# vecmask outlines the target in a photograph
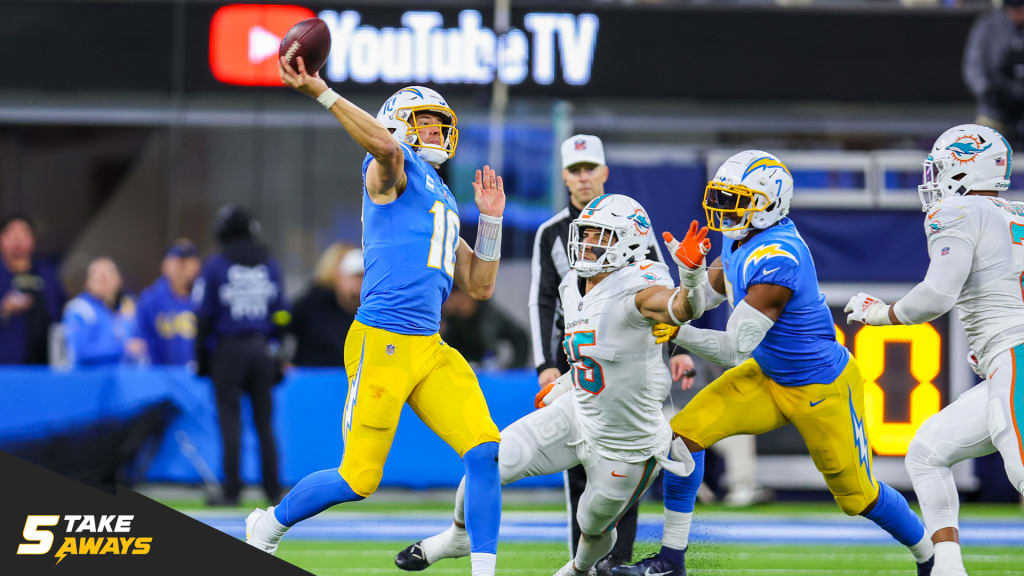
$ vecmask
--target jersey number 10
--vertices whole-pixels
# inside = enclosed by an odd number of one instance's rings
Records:
[[[432,268],[441,269],[443,263],[444,270],[450,276],[454,277],[456,254],[459,242],[459,232],[460,222],[457,213],[447,208],[443,202],[436,201],[430,211],[434,216],[433,229],[427,266]]]

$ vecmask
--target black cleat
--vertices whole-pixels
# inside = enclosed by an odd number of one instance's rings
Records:
[[[934,563],[934,555],[926,561],[922,563],[917,563],[917,572],[918,576],[930,576]]]
[[[613,576],[613,569],[629,561],[629,557],[624,560],[618,559],[614,559],[610,557],[605,557],[596,564],[594,568],[596,576]]]
[[[624,565],[613,568],[611,572],[614,576],[686,576],[686,572],[685,565],[679,565],[664,558],[659,555],[655,555],[642,560],[634,565]]]
[[[406,571],[422,571],[431,564],[426,560],[425,555],[421,547],[422,540],[407,547],[398,553],[395,558],[395,565],[400,569]]]

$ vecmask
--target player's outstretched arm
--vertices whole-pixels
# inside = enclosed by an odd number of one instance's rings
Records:
[[[971,271],[974,248],[967,242],[957,237],[948,237],[939,242],[930,242],[929,250],[931,259],[925,278],[895,303],[891,305],[862,291],[851,298],[844,310],[848,313],[847,320],[848,324],[856,322],[873,325],[908,324],[917,324],[931,321],[952,309]]]
[[[749,288],[746,298],[737,305],[730,317],[725,331],[701,329],[690,326],[681,326],[673,341],[692,353],[723,366],[731,367],[739,364],[749,358],[754,349],[759,345],[781,314],[792,295],[792,291],[786,287],[770,284],[758,284]]]
[[[502,218],[505,206],[505,197],[502,178],[495,173],[490,167],[485,165],[482,171],[477,169],[473,183],[476,205],[480,212],[475,245],[472,249],[465,240],[461,239],[456,253],[455,274],[454,280],[457,286],[471,297],[478,300],[487,300],[493,295],[500,257]]]
[[[390,132],[371,115],[330,89],[318,73],[307,74],[302,57],[297,58],[298,71],[294,69],[282,56],[279,60],[279,71],[282,82],[298,91],[315,99],[332,113],[356,142],[374,157],[366,173],[366,188],[373,202],[380,204],[388,203],[396,199],[405,186],[404,157],[401,148]]]
[[[656,322],[674,325],[680,325],[692,319],[693,312],[685,288],[668,288],[661,286],[654,286],[637,292],[634,297],[637,309],[643,316]]]

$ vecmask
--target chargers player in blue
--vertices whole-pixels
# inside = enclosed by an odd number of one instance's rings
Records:
[[[910,550],[917,563],[917,574],[930,574],[934,550],[918,517],[912,512],[903,496],[876,478],[871,470],[871,453],[863,423],[863,381],[855,359],[836,339],[833,319],[819,288],[812,256],[788,214],[794,183],[788,168],[772,154],[748,149],[729,158],[707,185],[703,201],[709,228],[724,233],[722,254],[710,267],[702,290],[690,291],[693,310],[713,308],[727,299],[733,310],[725,331],[699,329],[688,325],[654,331],[660,342],[670,339],[691,352],[730,369],[696,395],[671,421],[672,430],[688,445],[697,466],[688,478],[665,473],[665,528],[660,553],[631,566],[616,567],[612,573],[621,576],[685,576],[685,554],[697,491],[703,479],[704,451],[722,438],[740,434],[762,434],[791,422],[802,436],[813,461],[841,509],[849,515],[860,515],[872,520]],[[676,253],[675,241],[666,233],[670,251]]]
[[[316,74],[308,75],[300,57],[296,71],[281,58],[282,82],[315,99],[332,113],[353,139],[368,152],[363,164],[363,246],[365,270],[359,310],[346,338],[345,363],[350,382],[343,419],[344,453],[340,467],[315,472],[299,482],[275,509],[254,511],[246,521],[248,543],[272,553],[287,528],[338,503],[363,499],[376,491],[404,403],[463,458],[465,466],[466,526],[470,543],[473,576],[494,576],[501,506],[500,483],[497,462],[499,435],[474,374],[462,355],[445,345],[439,334],[441,305],[455,285],[475,299],[490,299],[495,284],[500,254],[501,219],[505,204],[502,179],[486,166],[475,174],[474,191],[480,214],[475,249],[459,237],[458,207],[452,194],[435,169],[455,154],[458,138],[456,114],[436,91],[418,86],[403,88],[386,101],[375,118],[332,90]]]
[[[186,365],[194,360],[197,321],[190,295],[192,284],[198,274],[200,265],[197,248],[190,241],[183,239],[176,242],[168,251],[161,264],[162,274],[153,284],[142,292],[138,300],[137,311],[137,321],[139,336],[145,340],[150,363],[157,365]]]

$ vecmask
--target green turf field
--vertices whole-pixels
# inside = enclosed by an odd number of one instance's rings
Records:
[[[861,575],[916,575],[908,553],[896,546],[855,546],[844,548],[824,546],[782,546],[715,544],[692,550],[688,555],[688,573],[692,576],[729,574],[746,575],[813,575],[836,576]],[[394,554],[409,542],[321,542],[284,540],[277,556],[320,576],[332,576],[366,574],[407,574],[394,567]],[[568,560],[565,544],[512,542],[499,545],[498,575],[525,575],[550,576]],[[1024,575],[1024,553],[1020,549],[976,547],[965,551],[965,564],[971,576]],[[469,558],[445,560],[425,571],[424,575],[449,576],[467,576],[470,570]],[[638,543],[637,554],[652,553],[658,549],[656,543]]]
[[[909,552],[898,545],[856,545],[842,546],[815,544],[793,545],[714,543],[703,541],[695,544],[688,554],[688,572],[691,576],[732,574],[741,575],[813,575],[834,576],[857,575],[916,575]],[[394,554],[412,541],[314,541],[285,537],[277,556],[320,576],[351,575],[406,574],[393,565]],[[565,542],[501,542],[497,575],[527,575],[550,576],[568,560]],[[845,518],[831,502],[789,503],[784,502],[737,510],[717,505],[698,505],[697,514],[726,518],[732,514],[773,519],[796,519]],[[1024,549],[1018,548],[973,545],[964,548],[965,563],[971,576],[1024,575]],[[452,505],[444,500],[395,501],[370,499],[335,507],[335,511],[350,513],[400,516],[447,513]],[[1024,521],[1024,513],[1020,506],[1007,504],[964,504],[960,520]],[[469,559],[456,560],[445,560],[425,571],[425,575],[469,575]],[[519,500],[505,503],[505,512],[561,512],[565,508],[559,503],[537,505]],[[166,504],[192,514],[207,512],[198,500],[164,500]],[[636,558],[657,552],[658,542],[637,542]],[[218,509],[218,513],[243,514],[266,503],[253,501],[233,510]],[[646,502],[641,505],[642,514],[661,514],[661,503]]]

